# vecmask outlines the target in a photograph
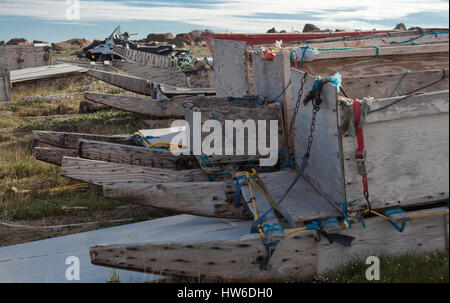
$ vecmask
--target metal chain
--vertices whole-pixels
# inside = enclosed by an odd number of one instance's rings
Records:
[[[316,117],[320,109],[320,107],[313,102],[312,103],[313,107],[313,111],[311,124],[310,129],[310,134],[308,138],[307,148],[304,156],[305,158],[309,158],[313,140],[314,139],[313,134],[315,129]]]
[[[306,79],[307,73],[305,72],[301,80],[301,86],[298,92],[297,100],[295,105],[293,115],[288,129],[286,135],[287,141],[286,139],[285,145],[289,144],[287,142],[292,133],[293,127],[295,123],[296,118],[301,102],[301,101],[303,94],[304,84]]]

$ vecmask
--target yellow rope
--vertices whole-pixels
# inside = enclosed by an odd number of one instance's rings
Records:
[[[80,188],[84,188],[88,186],[88,183],[80,183],[78,184],[70,185],[59,187],[51,188],[47,189],[43,189],[36,191],[37,193],[56,192],[73,189]],[[15,187],[12,187],[11,190],[15,193],[30,193],[33,191],[31,190],[19,190]]]
[[[252,187],[250,182],[249,181],[248,185],[250,193],[252,203],[254,211],[255,219],[256,221],[259,217],[259,215],[256,206],[255,198],[254,196]],[[265,239],[265,236],[260,225],[258,225],[258,231],[262,238]],[[244,174],[248,177],[251,175],[247,172]]]

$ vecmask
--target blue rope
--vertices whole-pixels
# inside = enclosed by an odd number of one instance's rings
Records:
[[[391,41],[390,44],[403,44],[411,42],[415,40],[424,36],[430,35],[434,35],[437,40],[439,34],[447,34],[450,32],[431,32],[429,33],[425,33],[411,39],[399,42],[395,41]]]
[[[395,88],[391,94],[390,96],[391,98],[398,89],[403,81],[406,77],[410,71],[409,68],[404,74]]]
[[[323,226],[328,224],[335,223],[339,224],[339,222],[337,218],[335,217],[330,217],[326,220],[328,221],[324,221],[320,222],[320,226],[323,227]]]
[[[380,47],[375,45],[375,46],[372,47],[376,49],[376,55],[373,57],[378,57],[379,55],[379,53]]]
[[[284,96],[284,94],[289,86],[290,86],[291,82],[291,80],[289,80],[288,84],[284,87],[282,91],[271,103],[279,102],[278,101],[278,100],[283,94]]]
[[[319,224],[315,221],[313,221],[309,224],[304,225],[304,228],[305,226],[307,230],[319,230]]]
[[[390,218],[391,215],[399,213],[404,213],[406,212],[399,208],[394,208],[392,209],[384,210],[382,213],[386,216]],[[404,222],[403,221],[401,227],[391,220],[389,220],[389,223],[400,232],[401,232],[404,230],[406,223]]]
[[[353,200],[349,202],[345,202],[339,201],[339,203],[341,206],[341,212],[343,215],[345,220],[349,227],[349,229],[352,229],[351,223],[348,218],[347,213],[347,209],[348,205],[350,205],[356,202],[356,200]]]

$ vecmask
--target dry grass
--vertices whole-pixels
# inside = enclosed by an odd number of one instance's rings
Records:
[[[32,130],[54,130],[104,134],[129,134],[146,127],[143,117],[118,110],[106,109],[87,115],[78,115],[79,102],[84,99],[82,94],[63,94],[74,91],[74,87],[68,87],[63,90],[51,88],[39,92],[40,96],[13,102],[3,106],[0,112],[0,221],[19,222],[26,225],[34,225],[39,224],[48,225],[108,220],[129,217],[145,219],[161,215],[150,208],[130,207],[122,203],[104,198],[101,188],[93,186],[87,188],[49,194],[45,193],[38,194],[38,190],[63,186],[74,182],[60,175],[60,167],[39,161],[34,156],[32,152],[33,145]],[[0,227],[1,246],[18,243],[103,227],[94,225],[84,228],[73,228],[61,231],[47,231],[35,230],[32,234],[25,230]],[[101,91],[118,91],[112,87],[93,80],[90,86]],[[16,92],[15,97],[32,96],[36,90]],[[68,211],[66,207],[75,206],[87,207],[85,211]],[[13,186],[19,190],[31,190],[30,194],[19,194],[12,191]],[[49,119],[45,117],[61,114],[61,117]],[[52,98],[55,94],[61,97]]]

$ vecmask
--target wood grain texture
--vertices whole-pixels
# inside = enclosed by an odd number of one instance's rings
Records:
[[[133,92],[140,94],[151,96],[151,91],[149,83],[152,82],[156,85],[161,84],[161,88],[164,94],[169,97],[171,96],[185,94],[189,95],[194,94],[215,94],[215,88],[189,88],[173,86],[137,77],[133,76],[128,76],[119,74],[96,70],[88,70],[88,75],[105,82],[110,84],[127,90]]]
[[[184,118],[184,110],[182,106],[186,100],[180,99],[176,101],[159,102],[150,98],[131,96],[127,96],[108,94],[85,92],[85,98],[92,101],[130,112],[131,112],[147,116],[155,117]]]
[[[141,78],[158,83],[163,83],[169,85],[179,87],[202,88],[215,87],[210,85],[209,80],[209,74],[214,72],[209,70],[200,70],[188,76],[183,72],[174,67],[149,66],[150,65],[133,62],[113,61],[113,67],[116,69],[129,75]]]
[[[158,168],[165,168],[177,170],[186,169],[199,168],[198,164],[194,156],[184,155],[174,156],[169,150],[155,149],[151,149],[144,147],[119,144],[90,140],[80,139],[78,142],[78,153],[81,158],[125,164],[133,165],[157,167]]]
[[[149,167],[108,162],[69,157],[64,157],[62,162],[61,175],[84,182],[96,185],[111,185],[119,183],[154,183],[177,182],[208,181],[207,177],[202,170],[197,169],[178,171],[167,169]]]
[[[250,219],[252,216],[245,206],[234,207],[233,200],[235,189],[234,184],[223,182],[180,182],[178,183],[160,183],[151,185],[138,183],[127,184],[107,185],[103,186],[103,190],[105,197],[114,199],[125,202],[149,206],[166,210],[176,213],[183,213],[201,216],[240,219]]]
[[[324,84],[321,96],[322,100],[321,108],[317,115],[310,158],[303,175],[325,198],[332,202],[342,201],[345,199],[344,192],[344,181],[341,170],[340,138],[338,134],[338,124],[336,111],[337,105],[337,94],[336,87],[330,83]],[[297,163],[301,162],[306,151],[312,118],[312,106],[310,101],[306,106],[301,105],[296,117],[293,131],[295,155]],[[300,88],[300,83],[304,73],[295,69],[291,69],[292,89],[292,95],[296,97],[293,101],[294,107],[297,100],[298,92]],[[306,75],[303,94],[301,98],[301,102],[308,94],[313,86],[315,79],[309,75]]]
[[[257,282],[264,281],[297,281],[334,270],[351,261],[364,259],[368,256],[378,256],[382,254],[398,255],[408,253],[420,253],[445,250],[447,222],[441,216],[411,220],[401,234],[383,219],[378,217],[366,219],[367,228],[363,228],[360,224],[353,224],[352,229],[342,229],[339,233],[355,237],[350,248],[336,243],[330,243],[323,237],[316,243],[316,231],[302,231],[288,235],[279,243],[269,262],[267,270],[260,270],[259,265],[265,257],[266,251],[258,234],[250,234],[219,241],[208,241],[152,242],[112,245],[100,245],[89,247],[92,264],[158,274],[168,274],[186,277],[217,280]]]
[[[38,147],[33,148],[33,152],[35,156],[38,160],[53,164],[60,166],[62,162],[62,160],[64,156],[76,157],[79,155],[78,154],[77,150],[73,149],[58,148]]]
[[[342,75],[343,79],[355,77],[394,73],[404,73],[408,70],[413,71],[418,71],[440,69],[448,69],[449,65],[448,56],[448,52],[426,54],[411,54],[403,55],[381,56],[376,58],[372,57],[344,58],[317,60],[302,63],[301,69],[310,73],[324,77],[333,76],[337,71]]]
[[[52,131],[33,131],[33,140],[39,142],[43,143],[57,147],[71,149],[77,149],[78,145],[78,140],[83,139],[101,141],[121,144],[136,145],[135,140],[130,136],[111,136],[91,134],[79,133],[64,132]]]
[[[246,44],[245,42],[225,40],[216,39],[212,39],[212,53],[214,60],[214,73],[216,92],[217,96],[224,97],[230,96],[233,97],[240,97],[250,94],[247,81]]]
[[[260,282],[264,281],[293,280],[305,279],[316,274],[317,245],[314,239],[314,231],[303,231],[286,237],[278,245],[270,260],[267,270],[260,270],[259,266],[266,257],[266,250],[259,234],[253,234],[227,240],[218,241],[192,242],[145,243],[117,245],[98,245],[90,248],[91,260],[93,264],[145,272],[215,280]]]
[[[449,86],[448,76],[449,72],[448,68],[441,70],[430,70],[411,72],[407,74],[403,73],[394,73],[371,76],[351,77],[352,78],[346,77],[342,79],[342,85],[346,92],[350,98],[360,98],[367,97],[382,98],[391,97],[395,90],[394,96],[406,94],[433,83],[441,79],[443,79],[435,84],[420,91],[425,92],[448,90]]]
[[[306,221],[333,216],[340,216],[340,214],[335,207],[322,196],[305,178],[301,177],[285,198],[281,205],[290,215],[294,222],[300,225]],[[266,186],[267,189],[275,202],[278,202],[284,194],[287,188],[295,178],[296,172],[295,170],[290,170],[271,173],[260,174],[259,176]]]
[[[449,148],[449,117],[448,112],[438,114],[392,120],[366,124],[363,129],[367,154],[367,159],[366,163],[371,204],[375,208],[381,208],[395,206],[403,206],[413,204],[419,204],[449,198],[448,164]],[[360,207],[364,207],[365,203],[362,193],[361,177],[357,172],[355,160],[356,138],[352,137],[343,137],[342,141],[345,170],[346,196],[348,201],[356,199]]]

